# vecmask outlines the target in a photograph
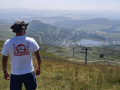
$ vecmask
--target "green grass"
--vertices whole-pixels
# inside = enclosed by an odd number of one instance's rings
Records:
[[[57,55],[55,55],[51,53],[40,50],[41,57],[44,59],[51,60],[64,60],[64,58]]]
[[[69,51],[71,51],[71,49],[66,47],[51,47],[52,49],[50,49],[50,47],[49,45],[49,48],[44,48],[44,52],[43,50],[40,50],[40,53],[42,57],[41,71],[41,75],[37,77],[37,86],[38,84],[37,90],[120,90],[120,66],[114,65],[108,65],[102,62],[100,63],[92,63],[85,66],[83,63],[70,62],[70,61],[65,60],[66,58],[60,56],[53,54],[49,52],[45,52],[49,49],[51,50],[56,51],[60,53],[65,53],[69,52],[69,54],[73,54]],[[4,80],[3,76],[2,67],[0,69],[0,90],[9,90],[9,85],[10,81],[8,81]],[[105,49],[99,48],[94,48],[94,50],[92,49],[91,53],[89,51],[89,54],[98,52],[105,52],[107,49],[107,53],[106,54],[111,52],[115,52],[116,55],[120,51],[116,52],[117,49],[103,48]],[[0,41],[0,52],[2,48],[4,42],[2,41]],[[33,56],[33,60],[34,66],[36,69],[36,61]],[[8,70],[10,73],[10,60],[9,58],[8,66]],[[0,53],[0,60],[2,60],[2,56]],[[23,90],[25,90],[24,85],[23,86]],[[0,62],[0,66],[2,63],[3,62]],[[81,49],[81,46],[80,48],[77,49]],[[117,57],[119,57],[118,55]],[[83,56],[84,58],[84,55]]]
[[[112,48],[108,46],[106,47],[92,47],[90,52],[89,50],[88,53],[88,61],[94,61],[101,60],[100,55],[99,57],[100,53],[104,53],[104,58],[101,59],[103,60],[107,60],[116,61],[120,61],[119,56],[120,58],[119,52],[120,54],[119,46],[112,46]],[[60,47],[60,48],[53,46],[55,47],[51,46],[52,47],[48,46],[41,46],[41,48],[39,49],[44,50],[48,52],[52,53],[56,55],[61,56],[65,58],[73,58],[73,53],[72,48],[66,47]],[[80,52],[82,51],[82,47],[76,47],[75,50],[75,55],[74,59],[80,60],[84,60],[85,58],[85,54]]]
[[[120,33],[96,33],[99,35],[105,38],[107,38],[105,39],[111,42],[112,41],[120,41],[119,37],[120,39]]]
[[[41,75],[37,77],[37,86],[38,84],[37,90],[119,90],[120,88],[120,67],[118,66],[113,66],[101,64],[94,65],[96,64],[90,64],[86,66],[82,64],[67,62],[68,61],[52,60],[42,60],[41,69]],[[3,79],[3,74],[1,69],[0,71],[0,90],[9,90],[9,81],[7,81]],[[36,63],[34,59],[34,65],[36,68]],[[8,64],[8,68],[10,68],[10,64]],[[10,69],[8,69],[9,71],[10,73]],[[23,90],[25,90],[24,88],[23,86]],[[1,65],[1,61],[0,63]]]

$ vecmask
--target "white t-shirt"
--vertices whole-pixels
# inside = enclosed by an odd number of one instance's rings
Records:
[[[24,36],[16,36],[10,39],[5,41],[3,48],[1,53],[6,56],[10,56],[11,58],[11,74],[18,75],[29,73],[34,71],[34,69],[32,61],[32,53],[40,49],[39,48],[39,47],[36,41],[32,38]]]

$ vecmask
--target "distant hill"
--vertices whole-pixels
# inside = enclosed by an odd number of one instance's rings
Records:
[[[110,33],[120,33],[120,20],[111,20],[103,18],[94,18],[96,19],[84,20],[70,20],[58,22],[57,21],[55,25],[57,26],[64,27],[75,28],[80,30],[89,31],[100,31]]]
[[[79,31],[84,31],[86,33],[91,33],[89,32],[95,33],[101,37],[104,37],[107,41],[111,42],[112,41],[116,41],[116,43],[120,43],[120,38],[119,40],[120,36],[120,20],[113,20],[102,18],[94,18],[96,19],[82,20],[69,20],[58,22],[55,23],[55,26],[64,27],[71,28],[75,29]]]
[[[35,38],[39,43],[44,44],[50,44],[61,45],[65,45],[69,43],[67,42],[71,42],[73,39],[71,38],[76,36],[72,34],[72,31],[74,31],[73,29],[65,28],[60,28],[47,24],[45,24],[38,20],[34,20],[32,21],[31,21],[28,28],[29,32],[27,32],[27,36],[31,36]]]
[[[15,34],[11,33],[12,31],[10,28],[11,24],[10,23],[0,22],[0,40],[4,40],[10,38]]]
[[[10,32],[10,28],[11,24],[9,23],[4,22],[0,22],[0,31],[3,32],[1,31],[6,32]]]
[[[94,24],[98,25],[96,24],[101,25],[117,25],[115,24],[120,25],[120,20],[111,20],[103,18],[94,18],[96,19],[84,20],[65,20],[67,21],[56,22],[55,25],[60,26],[64,27],[63,26],[65,27],[78,28],[82,26],[84,26],[90,24]]]
[[[38,19],[45,23],[50,24],[55,24],[53,23],[58,22],[67,20],[71,20],[71,18],[62,16],[54,16],[50,17],[40,17],[40,19]]]
[[[69,46],[73,43],[75,43],[79,41],[84,38],[87,39],[91,39],[104,42],[113,41],[117,41],[118,44],[120,40],[120,34],[119,36],[120,29],[119,20],[111,20],[100,18],[95,18],[97,19],[85,20],[72,20],[71,22],[67,23],[69,21],[69,20],[64,23],[66,23],[62,25],[62,23],[60,20],[61,24],[59,25],[52,25],[44,23],[39,20],[33,20],[29,22],[28,30],[27,31],[26,36],[32,37],[36,39],[39,44],[45,44],[60,45],[64,45]],[[9,23],[5,23],[1,22],[0,25],[0,39],[5,40],[5,39],[13,37],[14,35],[11,30],[10,28],[11,24]],[[64,26],[67,24],[70,26]]]
[[[61,28],[57,27],[47,24],[40,22],[42,21],[36,20],[34,20],[30,22],[28,29],[29,31],[27,32],[27,36],[31,36],[35,38],[39,43],[44,44],[60,45],[68,45],[72,44],[72,43],[77,41],[83,38],[92,38],[92,39],[94,38],[98,40],[105,40],[105,38],[101,37],[98,35],[94,33],[88,33],[90,34],[83,32],[68,28]]]

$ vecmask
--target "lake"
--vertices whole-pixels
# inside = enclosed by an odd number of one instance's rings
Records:
[[[102,44],[101,42],[93,40],[83,39],[81,41],[76,43],[76,44],[81,45],[89,45],[98,46]]]

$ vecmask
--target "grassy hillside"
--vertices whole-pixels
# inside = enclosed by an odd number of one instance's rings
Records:
[[[119,90],[120,88],[120,67],[118,66],[99,65],[95,65],[93,64],[85,66],[81,64],[73,63],[64,61],[48,60],[42,60],[41,71],[41,75],[37,77],[37,83],[38,87],[37,90]],[[3,79],[3,74],[1,69],[0,71],[0,90],[9,90],[9,81],[7,81]],[[8,69],[10,73],[10,66],[8,62]],[[34,59],[34,65],[36,68],[36,63]],[[23,86],[23,90],[25,90],[24,88]],[[1,61],[0,63],[1,65]]]
[[[42,56],[41,73],[41,75],[37,77],[37,83],[38,87],[37,90],[119,90],[120,88],[120,66],[117,66],[107,65],[103,63],[95,64],[88,64],[86,67],[84,64],[80,63],[70,62],[65,60],[65,58],[60,58],[62,57],[46,52],[45,49],[47,48],[44,48],[44,52],[42,48],[42,50],[40,50],[40,52]],[[7,81],[3,79],[3,75],[2,68],[0,68],[0,90],[9,90],[9,81]],[[66,48],[67,47],[58,47],[52,46],[51,49],[55,48],[58,49],[57,51],[61,52],[60,50],[62,50]],[[4,41],[0,41],[0,51],[1,51]],[[36,61],[34,57],[33,56],[33,62],[36,69]],[[10,59],[8,62],[8,70],[10,73]],[[2,55],[0,53],[0,60],[2,59]],[[25,90],[24,86],[23,85],[23,90]],[[0,61],[0,65],[2,64]],[[49,47],[50,49],[50,46]]]
[[[6,23],[0,22],[0,40],[4,40],[12,37],[13,36],[15,35],[13,34],[11,29],[10,28],[11,24],[10,23]]]
[[[118,61],[119,63],[120,59],[120,54],[119,56],[120,51],[120,49],[119,51],[120,46],[114,45],[113,46],[109,46],[97,47],[91,47],[91,51],[88,51],[88,61],[96,61],[103,60]],[[40,49],[44,51],[46,51],[54,54],[60,56],[67,58],[73,58],[73,49],[69,47],[61,47],[55,46],[45,45],[41,45]],[[78,46],[80,47],[75,47],[75,50],[74,59],[80,60],[84,60],[85,58],[85,54],[80,52],[82,51],[82,46]],[[103,53],[104,53],[104,58],[100,58],[100,54]]]

